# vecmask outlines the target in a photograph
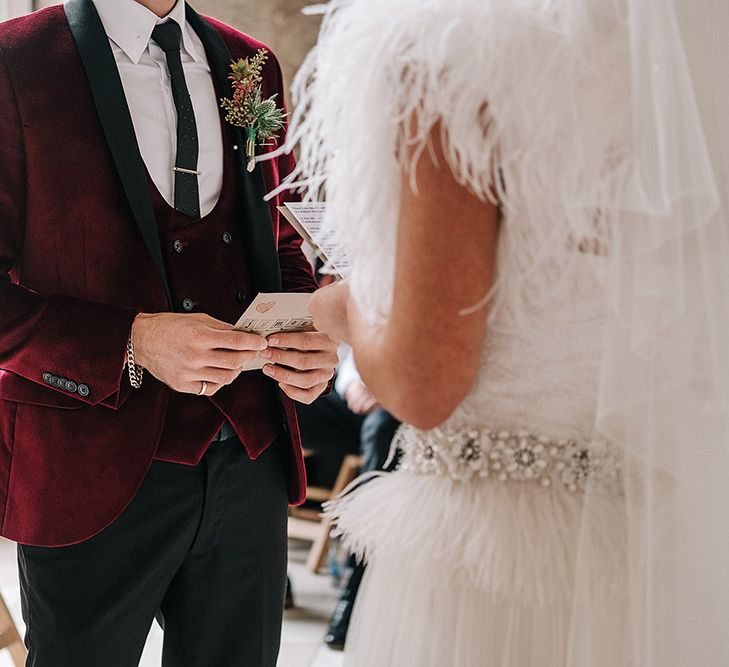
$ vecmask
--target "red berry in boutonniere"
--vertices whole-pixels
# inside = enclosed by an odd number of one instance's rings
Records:
[[[246,136],[246,155],[248,159],[247,167],[249,172],[254,170],[257,144],[277,137],[277,133],[284,127],[285,112],[276,105],[277,94],[263,100],[262,87],[262,69],[268,57],[268,50],[261,48],[251,60],[247,58],[233,61],[229,78],[232,82],[233,94],[232,99],[226,98],[221,99],[221,106],[226,112],[226,121],[245,130]]]

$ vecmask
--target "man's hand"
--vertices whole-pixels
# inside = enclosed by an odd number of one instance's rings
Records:
[[[268,339],[268,348],[261,352],[260,356],[270,361],[263,369],[264,373],[278,382],[282,390],[291,398],[303,403],[310,404],[324,392],[333,375],[338,362],[337,351],[337,344],[326,335],[318,332],[304,332],[300,333],[283,333],[275,334]]]
[[[349,410],[358,415],[367,415],[374,411],[379,405],[378,401],[370,392],[364,383],[359,379],[354,379],[348,385],[345,392],[345,398]]]
[[[132,338],[135,350],[135,360],[156,378],[178,392],[200,394],[203,382],[208,384],[204,395],[213,395],[223,386],[231,384],[238,376],[245,365],[254,360],[268,344],[263,337],[233,329],[232,325],[203,314],[187,314],[160,313],[156,314],[141,314],[135,319],[132,329]]]

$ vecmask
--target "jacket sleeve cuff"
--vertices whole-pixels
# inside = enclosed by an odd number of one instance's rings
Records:
[[[24,324],[25,340],[19,342],[16,353],[11,356],[6,369],[30,380],[42,384],[50,391],[61,392],[89,405],[102,404],[113,409],[119,408],[132,389],[126,375],[125,362],[126,347],[132,324],[139,311],[133,308],[115,305],[90,303],[64,296],[52,295],[47,300],[46,307],[36,315],[34,322]]]

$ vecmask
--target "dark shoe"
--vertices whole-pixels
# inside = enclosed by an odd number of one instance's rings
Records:
[[[340,651],[344,649],[348,629],[358,589],[365,569],[364,565],[356,565],[353,569],[347,584],[343,590],[330,622],[329,628],[325,637],[325,642],[330,649]]]

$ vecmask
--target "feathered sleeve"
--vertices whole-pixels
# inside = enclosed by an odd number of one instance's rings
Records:
[[[609,233],[595,224],[594,208],[605,193],[618,186],[618,167],[627,157],[629,118],[620,98],[628,83],[626,60],[627,32],[622,29],[617,3],[600,3],[600,14],[564,12],[565,3],[480,0],[334,0],[327,5],[319,41],[299,73],[294,86],[296,108],[289,135],[289,145],[299,144],[300,156],[294,183],[309,188],[308,198],[325,198],[329,205],[324,228],[357,250],[350,286],[364,314],[375,320],[387,314],[391,301],[402,173],[410,169],[411,187],[417,188],[417,164],[436,125],[441,130],[448,166],[459,181],[481,198],[499,201],[510,229],[504,233],[495,292],[502,289],[509,274],[509,290],[546,289],[543,276],[531,286],[526,283],[537,262],[555,262],[562,267],[571,259],[565,248],[586,236],[598,246]],[[590,186],[590,201],[576,201]],[[579,216],[565,214],[569,208],[582,210]]]

